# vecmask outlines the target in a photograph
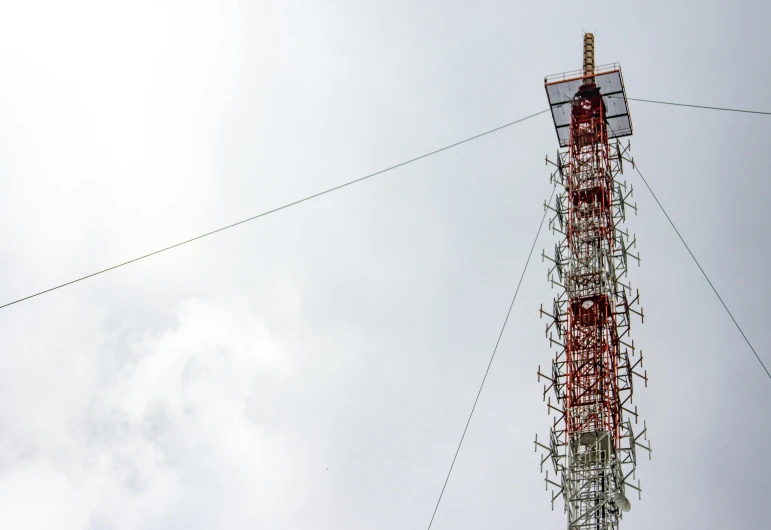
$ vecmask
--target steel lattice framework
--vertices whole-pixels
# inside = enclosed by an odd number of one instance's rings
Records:
[[[630,418],[638,419],[637,409],[633,404],[633,378],[639,377],[647,384],[647,373],[642,370],[642,352],[637,352],[629,335],[632,314],[643,317],[638,292],[633,291],[630,283],[625,283],[630,259],[640,259],[629,251],[636,246],[636,239],[621,228],[628,210],[637,210],[630,201],[634,190],[620,179],[624,161],[633,164],[628,145],[622,146],[617,138],[632,133],[619,65],[594,69],[593,36],[587,33],[584,42],[584,71],[574,78],[568,74],[545,80],[560,143],[568,148],[548,163],[556,167],[550,178],[560,189],[553,206],[544,205],[553,212],[549,227],[560,236],[552,257],[542,256],[551,262],[547,277],[560,289],[551,311],[540,310],[549,320],[546,331],[550,344],[559,347],[550,373],[544,374],[539,367],[538,376],[550,382],[543,387],[549,413],[556,413],[547,445],[539,442],[536,435],[536,449],[545,450],[540,467],[550,460],[556,477],[552,480],[546,470],[546,487],[552,486],[552,503],[562,495],[570,529],[616,529],[624,511],[631,509],[625,489],[640,490],[639,480],[634,485],[637,446],[650,451],[650,445],[644,446],[640,438],[647,440],[647,426],[635,436]],[[554,393],[557,404],[552,404],[550,393]]]

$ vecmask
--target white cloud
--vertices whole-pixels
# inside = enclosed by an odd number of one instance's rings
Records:
[[[0,141],[3,146],[0,163],[5,190],[2,199],[2,216],[23,229],[3,234],[4,250],[37,269],[41,253],[57,255],[60,264],[69,259],[80,265],[85,257],[97,258],[102,265],[190,233],[191,219],[204,221],[217,188],[217,129],[234,90],[240,54],[238,5],[236,1],[176,2],[143,1],[119,4],[81,0],[73,2],[15,2],[0,22],[0,46],[9,53],[0,54],[0,68],[11,81],[0,85]]]
[[[228,512],[238,512],[240,522],[265,511],[282,491],[293,466],[281,436],[267,431],[248,417],[247,402],[255,394],[260,394],[260,383],[280,381],[292,372],[286,351],[272,337],[266,326],[243,303],[217,304],[189,299],[178,307],[176,326],[137,343],[134,349],[136,362],[118,371],[110,385],[89,387],[90,403],[87,414],[79,401],[71,402],[75,410],[60,410],[69,424],[57,426],[58,436],[38,437],[31,447],[29,436],[10,431],[5,455],[16,454],[16,459],[4,459],[3,467],[10,471],[0,477],[0,526],[5,529],[38,528],[87,528],[92,525],[118,529],[148,527],[166,517],[194,518],[187,527],[207,527],[209,517],[220,519]],[[211,480],[200,480],[210,473]],[[237,528],[236,520],[228,528]]]
[[[39,462],[20,470],[13,472],[0,480],[0,497],[3,508],[2,522],[3,528],[16,529],[54,528],[69,529],[81,528],[88,517],[88,506],[82,503],[77,491],[73,489],[70,481],[64,473],[44,462]]]

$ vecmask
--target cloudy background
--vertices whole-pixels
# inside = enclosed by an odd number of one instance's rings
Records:
[[[550,191],[543,155],[556,153],[556,135],[545,115],[371,180],[0,312],[0,527],[4,529],[421,529],[427,526]],[[629,96],[770,110],[768,2],[543,3],[536,7],[507,2],[264,2],[206,1],[5,1],[0,21],[0,299],[1,304],[341,183],[546,108],[543,76],[581,67],[581,30],[595,31],[598,64],[620,60]],[[767,528],[771,385],[637,176],[627,172],[641,211],[627,223],[638,236],[643,266],[632,270],[632,283],[641,290],[646,322],[632,329],[652,382],[635,400],[650,429],[655,457],[637,468],[645,491],[623,523],[625,529]],[[765,157],[771,130],[769,118],[632,103],[634,157],[766,363],[771,364],[768,342],[768,198],[771,189]],[[434,529],[563,528],[562,509],[551,510],[531,441],[550,425],[534,373],[552,358],[537,309],[552,298],[544,263],[532,262],[435,521]],[[544,232],[536,250],[553,247],[554,236]]]

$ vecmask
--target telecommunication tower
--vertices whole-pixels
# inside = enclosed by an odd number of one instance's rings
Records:
[[[629,336],[632,313],[643,317],[638,295],[626,278],[630,259],[640,260],[631,251],[637,240],[621,227],[627,211],[637,209],[631,201],[633,188],[620,180],[624,163],[633,164],[628,145],[622,146],[619,139],[633,133],[620,67],[617,63],[595,68],[593,34],[585,34],[583,70],[547,77],[544,83],[561,149],[555,161],[546,160],[555,167],[550,180],[560,187],[553,205],[544,205],[553,212],[549,227],[560,236],[552,257],[542,256],[550,261],[548,279],[560,289],[550,313],[541,308],[541,316],[548,316],[546,332],[550,345],[558,348],[549,373],[538,372],[538,379],[545,378],[544,395],[548,412],[556,414],[547,444],[535,440],[536,450],[542,449],[541,470],[548,461],[545,480],[547,492],[552,486],[551,503],[563,496],[568,529],[617,529],[623,513],[629,511],[628,488],[641,492],[639,480],[634,485],[637,447],[650,451],[646,426],[635,436],[631,419],[638,420],[637,408],[633,404],[633,379],[638,377],[647,385],[647,371],[642,371],[642,351],[637,352]],[[548,466],[552,467],[556,476],[550,479]],[[557,403],[551,401],[552,391]]]

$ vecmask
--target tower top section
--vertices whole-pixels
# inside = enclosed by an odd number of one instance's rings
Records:
[[[560,147],[568,147],[570,136],[569,131],[572,109],[572,105],[580,99],[578,95],[580,89],[592,86],[600,90],[604,106],[604,114],[608,129],[608,138],[615,138],[632,135],[632,125],[620,65],[616,63],[595,67],[594,36],[590,33],[585,33],[583,41],[583,69],[545,77],[545,87]]]
[[[594,49],[594,37],[592,33],[586,33],[584,36],[584,50],[583,73],[587,80],[587,83],[594,82],[593,78],[589,77],[594,75],[595,70]]]

